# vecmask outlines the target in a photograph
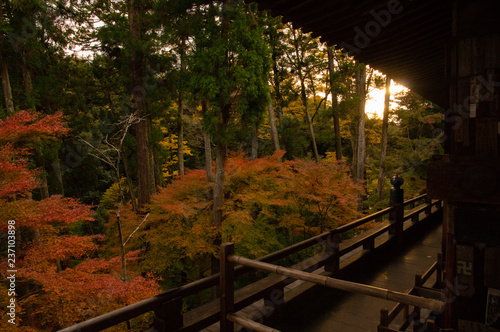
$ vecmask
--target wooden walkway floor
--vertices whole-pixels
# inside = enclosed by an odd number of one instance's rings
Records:
[[[273,327],[285,332],[355,332],[376,331],[379,320],[381,308],[391,309],[396,303],[381,299],[329,289],[322,289],[311,293],[306,299],[302,299],[292,310],[287,309],[287,313],[281,316],[278,322],[273,322]],[[416,274],[423,274],[435,262],[437,255],[441,250],[441,226],[438,225],[430,229],[419,237],[412,239],[411,244],[404,248],[397,249],[380,257],[373,259],[369,267],[350,280],[357,282],[397,291],[404,292],[413,287]],[[431,278],[430,282],[436,278]]]

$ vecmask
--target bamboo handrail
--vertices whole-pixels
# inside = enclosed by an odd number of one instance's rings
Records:
[[[257,261],[239,256],[231,255],[227,259],[234,263],[245,265],[250,267],[275,273],[281,275],[307,281],[328,287],[356,293],[364,294],[370,296],[407,304],[437,311],[443,310],[445,303],[437,300],[424,298],[412,295],[371,286],[333,278],[283,267],[276,265]]]
[[[231,322],[237,323],[245,327],[257,332],[280,332],[279,330],[269,327],[259,323],[252,320],[238,315],[233,313],[229,314],[228,315],[228,320],[233,321]]]

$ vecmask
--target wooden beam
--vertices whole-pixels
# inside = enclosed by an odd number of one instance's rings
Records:
[[[390,290],[333,278],[323,276],[266,263],[261,262],[238,256],[229,256],[228,260],[234,263],[236,263],[290,277],[311,282],[328,287],[379,298],[425,308],[437,311],[443,310],[445,303],[441,301],[430,299],[420,297]]]
[[[279,330],[269,327],[259,323],[247,318],[240,316],[236,314],[229,314],[228,317],[229,320],[235,323],[237,323],[254,331],[259,332],[280,332]]]

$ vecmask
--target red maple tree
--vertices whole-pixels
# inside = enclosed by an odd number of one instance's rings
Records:
[[[38,171],[29,168],[30,148],[39,140],[54,140],[69,132],[62,119],[62,114],[46,115],[22,111],[4,120],[0,120],[0,221],[0,233],[9,234],[8,220],[14,220],[16,241],[15,250],[16,287],[15,291],[16,311],[15,326],[4,319],[0,320],[0,330],[32,331],[41,330],[55,330],[138,301],[157,293],[159,288],[155,278],[131,275],[125,284],[120,278],[118,259],[103,260],[95,258],[101,243],[104,239],[103,235],[91,236],[80,236],[72,234],[69,226],[75,222],[92,220],[92,208],[72,198],[53,196],[40,201],[31,200],[31,191],[38,186]],[[5,309],[12,297],[3,282],[0,286],[0,315],[7,318]],[[8,266],[7,246],[3,246],[0,262],[0,276],[5,280],[7,270],[12,270],[13,266]],[[133,252],[128,255],[129,260],[137,259],[139,252]]]

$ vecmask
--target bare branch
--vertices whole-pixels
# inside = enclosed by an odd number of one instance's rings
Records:
[[[129,236],[126,241],[125,241],[123,245],[126,245],[127,243],[131,238],[137,231],[141,226],[147,219],[149,215],[149,213],[148,213],[143,220],[137,227]]]

